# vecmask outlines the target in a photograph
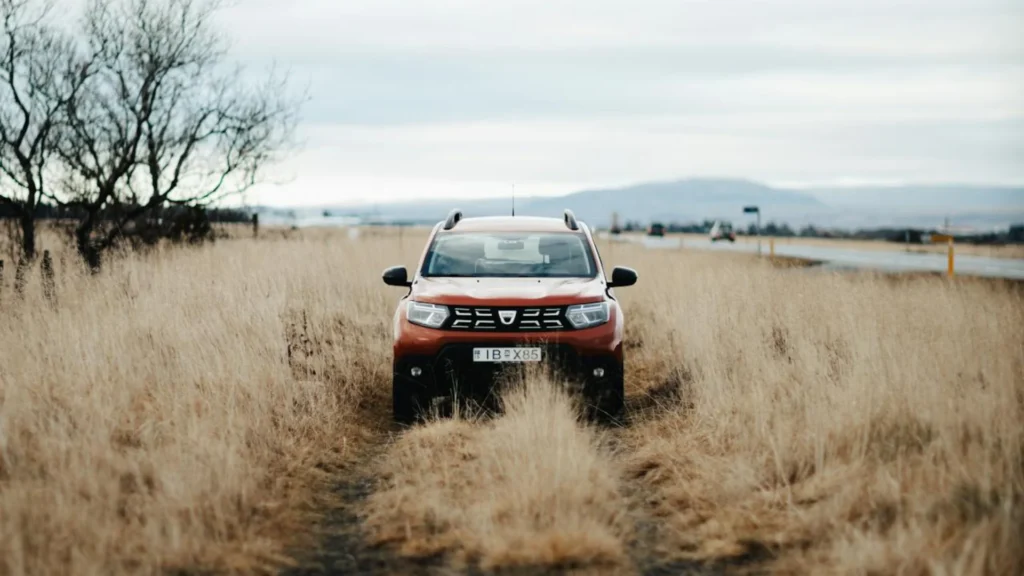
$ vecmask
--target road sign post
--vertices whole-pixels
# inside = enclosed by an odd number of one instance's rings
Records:
[[[758,249],[758,253],[759,257],[762,253],[760,233],[761,219],[760,211],[758,206],[745,206],[744,209],[744,213],[754,213],[757,215],[756,226],[756,232]]]
[[[948,240],[948,268],[947,273],[948,277],[952,278],[955,274],[954,257],[954,241],[951,236]]]
[[[928,242],[935,243],[946,242],[948,247],[947,252],[947,276],[952,278],[955,274],[955,254],[954,237],[949,234],[940,234],[931,234],[926,237]]]

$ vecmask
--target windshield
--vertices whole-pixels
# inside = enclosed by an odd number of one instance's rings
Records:
[[[437,235],[426,257],[422,272],[422,276],[449,277],[596,277],[596,268],[584,235],[576,233],[451,233]]]

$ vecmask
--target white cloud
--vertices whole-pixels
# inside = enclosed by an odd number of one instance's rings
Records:
[[[675,0],[523,0],[512,2],[481,2],[477,0],[451,0],[412,2],[401,0],[294,0],[285,9],[278,0],[245,0],[224,16],[239,33],[237,41],[251,50],[280,48],[285,52],[358,48],[537,48],[765,44],[850,48],[869,51],[931,53],[1018,51],[1022,46],[1018,36],[1022,8],[1016,0]]]
[[[520,194],[556,194],[592,187],[689,176],[732,176],[754,178],[770,182],[905,181],[933,182],[940,180],[987,182],[1020,181],[1020,173],[1000,167],[1015,167],[1024,156],[1023,123],[915,122],[863,126],[831,122],[794,120],[787,126],[760,126],[755,115],[718,124],[701,117],[651,121],[634,118],[548,122],[426,124],[413,126],[321,126],[310,132],[310,148],[281,169],[295,179],[275,190],[264,189],[249,201],[294,204],[386,202],[390,199],[506,195],[514,182]]]
[[[276,171],[289,184],[260,190],[253,198],[275,204],[371,201],[413,197],[505,194],[513,181],[523,193],[561,193],[582,187],[696,175],[739,176],[778,182],[869,181],[1024,181],[1024,5],[1018,0],[529,0],[516,2],[368,0],[244,0],[221,15],[239,58],[258,65],[272,59],[293,69],[297,78],[310,83],[311,97],[302,131],[307,148]]]

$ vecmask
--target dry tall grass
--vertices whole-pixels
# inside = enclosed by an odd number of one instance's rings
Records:
[[[22,302],[13,293],[10,267],[0,294],[0,574],[97,574],[146,573],[197,566],[223,571],[269,570],[286,561],[283,548],[306,524],[314,486],[366,433],[366,417],[356,418],[369,405],[385,405],[388,368],[389,314],[395,296],[379,290],[378,262],[403,259],[395,243],[363,244],[354,250],[345,238],[230,242],[201,249],[169,250],[112,261],[97,278],[81,273],[72,254],[59,258],[57,307],[43,301],[36,267]]]
[[[532,379],[527,386],[518,386],[504,397],[504,417],[488,421],[442,420],[415,429],[402,437],[386,459],[382,471],[383,488],[371,499],[368,523],[377,543],[398,542],[402,553],[414,556],[431,556],[453,550],[458,561],[477,563],[484,569],[531,566],[619,566],[625,560],[626,508],[620,485],[621,473],[607,456],[595,431],[578,426],[576,410],[567,396],[545,379]]]
[[[667,385],[679,392],[678,400],[627,433],[637,452],[629,461],[634,472],[663,497],[660,508],[675,531],[680,552],[706,558],[765,551],[780,558],[775,567],[800,571],[1009,574],[1024,566],[1024,342],[1024,301],[1018,287],[926,279],[898,283],[868,275],[847,277],[717,265],[708,257],[669,269],[653,254],[636,254],[641,268],[661,271],[647,276],[647,292],[625,295],[633,315],[634,363],[660,366],[660,377],[635,385]]]
[[[531,379],[496,419],[440,420],[400,434],[376,464],[383,475],[365,511],[371,540],[396,544],[395,552],[416,557],[445,550],[456,561],[495,566],[570,566],[628,572],[636,559],[638,522],[661,525],[656,544],[641,550],[668,558],[761,560],[780,572],[1010,574],[1024,564],[1024,299],[1019,288],[930,278],[906,280],[774,269],[744,256],[662,251],[618,245],[604,248],[606,262],[635,265],[642,275],[638,287],[618,291],[627,311],[629,423],[621,429],[598,429],[578,420],[565,396]],[[382,287],[378,273],[387,264],[413,263],[424,238],[375,236],[352,242],[340,233],[311,231],[259,241],[240,239],[197,250],[170,250],[118,260],[97,278],[76,272],[70,258],[60,265],[57,308],[43,302],[35,272],[24,303],[13,298],[10,267],[0,297],[0,573],[147,573],[190,566],[249,572],[281,565],[326,478],[365,438],[387,435],[390,317],[401,291]]]
[[[580,447],[586,466],[557,456],[576,439],[591,434],[569,414],[530,405],[538,419],[525,418],[518,403],[509,414],[482,425],[442,421],[416,430],[400,441],[384,461],[387,478],[369,509],[377,538],[402,542],[402,551],[415,554],[447,549],[499,563],[489,549],[516,544],[517,555],[503,564],[579,565],[589,553],[596,566],[614,563],[624,572],[632,571],[622,553],[629,527],[622,501],[608,496],[609,482],[595,470],[625,468],[618,491],[645,490],[653,510],[648,511],[663,527],[656,548],[667,558],[765,563],[775,571],[800,573],[1013,574],[1024,564],[1024,302],[1020,290],[1011,286],[927,279],[896,280],[872,275],[848,276],[776,269],[743,258],[615,246],[604,257],[638,267],[642,283],[632,290],[619,290],[628,314],[628,387],[631,424],[617,434],[625,449],[611,454]],[[626,523],[622,529],[592,528],[604,545],[552,556],[548,526],[573,525],[581,501],[587,511]],[[527,476],[522,483],[487,471],[513,463]],[[534,467],[570,481],[530,481]],[[539,542],[521,543],[540,523]],[[510,453],[484,447],[527,444]]]

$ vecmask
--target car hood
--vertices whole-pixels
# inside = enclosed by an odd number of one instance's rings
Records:
[[[450,305],[533,306],[564,305],[604,300],[606,287],[601,278],[586,279],[578,278],[424,278],[420,277],[413,287],[412,298],[419,301]]]

